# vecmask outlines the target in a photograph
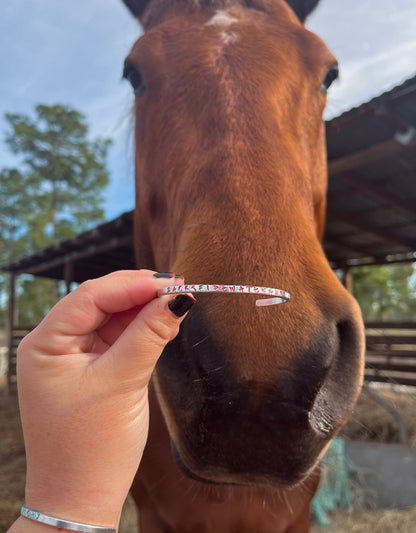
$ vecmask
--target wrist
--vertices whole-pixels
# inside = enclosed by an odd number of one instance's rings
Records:
[[[34,520],[28,520],[30,519],[23,516],[19,516],[19,517],[10,527],[7,531],[7,533],[53,533],[57,532],[61,533],[64,531],[60,528],[53,526],[48,526],[39,522],[35,522]]]
[[[79,499],[72,497],[65,498],[47,497],[43,494],[36,494],[31,497],[26,494],[25,506],[30,510],[55,519],[89,525],[92,526],[117,529],[119,524],[124,499],[119,505],[114,500],[118,501],[118,498],[107,498],[102,495],[95,498],[92,495],[84,500]],[[30,517],[21,517],[27,522],[38,524],[42,522],[42,519],[37,522]],[[62,531],[66,529],[62,526],[52,524],[52,530]],[[44,528],[48,526],[42,524]]]
[[[62,533],[63,530],[53,526],[48,526],[31,520],[24,517],[20,516],[12,525],[8,530],[7,533],[53,533],[58,532]]]
[[[109,439],[100,434],[100,442],[84,431],[85,438],[80,443],[80,439],[73,441],[70,436],[62,440],[58,453],[54,452],[57,446],[49,446],[51,439],[42,442],[42,453],[34,453],[34,446],[27,447],[27,471],[25,497],[25,503],[31,509],[53,516],[83,523],[116,528],[120,519],[121,511],[137,469],[141,454],[140,435],[134,434],[122,447],[125,451],[121,456],[119,448],[122,437]],[[96,436],[100,431],[90,432]],[[67,432],[71,437],[74,432]]]
[[[59,470],[54,469],[55,474],[47,479],[41,479],[39,475],[33,478],[28,470],[25,494],[25,506],[32,510],[56,518],[86,524],[111,528],[117,528],[119,523],[122,509],[127,492],[120,493],[114,486],[112,491],[103,485],[101,490],[93,483],[83,477],[69,481],[65,475],[65,482],[59,477]]]
[[[99,526],[95,524],[90,524],[82,523],[51,516],[35,511],[23,506],[22,509],[22,514],[13,524],[9,529],[7,533],[50,533],[68,531],[91,533],[117,533],[117,527]]]

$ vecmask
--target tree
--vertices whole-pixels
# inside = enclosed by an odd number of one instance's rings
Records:
[[[0,172],[0,263],[4,264],[92,227],[104,221],[104,191],[109,181],[109,173],[105,163],[111,141],[107,139],[89,140],[85,115],[65,105],[37,105],[33,116],[6,113],[5,118],[9,128],[4,140],[19,162],[16,168],[3,168]],[[29,313],[30,319],[39,318],[49,308],[51,299],[47,292],[47,282],[39,281],[30,288],[24,279],[20,288],[20,310],[29,309],[26,304],[29,297],[39,311]]]
[[[414,284],[415,269],[412,264],[395,264],[383,266],[370,266],[355,268],[351,270],[353,278],[353,292],[359,303],[365,320],[414,320],[416,313],[416,292]]]

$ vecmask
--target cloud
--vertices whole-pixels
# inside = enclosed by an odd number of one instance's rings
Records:
[[[359,1],[343,0],[321,0],[319,7],[308,23],[309,28],[319,34],[339,60],[341,73],[340,82],[331,87],[326,115],[327,118],[337,115],[397,85],[415,74],[416,40],[415,24],[416,16],[416,3],[412,0],[363,0]]]

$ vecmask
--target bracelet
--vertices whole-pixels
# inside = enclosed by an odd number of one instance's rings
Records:
[[[274,296],[271,298],[260,299],[256,300],[256,306],[266,306],[284,303],[290,300],[290,294],[287,292],[279,289],[264,287],[237,285],[200,284],[190,284],[186,285],[169,286],[158,290],[158,296],[170,294],[197,292],[206,292],[210,293],[219,292],[233,294],[248,294],[270,296]]]
[[[116,533],[116,528],[112,528],[90,525],[57,518],[32,510],[23,505],[21,509],[21,515],[26,518],[49,525],[68,530],[81,532],[82,533]]]

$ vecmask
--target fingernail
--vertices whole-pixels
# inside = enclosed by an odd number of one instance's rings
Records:
[[[173,272],[160,272],[153,274],[153,277],[158,278],[162,278],[169,279],[173,278],[178,279],[182,277],[182,276],[177,275]]]
[[[169,301],[168,306],[171,311],[178,317],[182,317],[194,304],[197,300],[189,294],[180,294],[173,299]]]
[[[175,273],[173,272],[158,272],[154,274],[153,273],[153,277],[158,278],[167,278],[167,279],[175,277]]]

